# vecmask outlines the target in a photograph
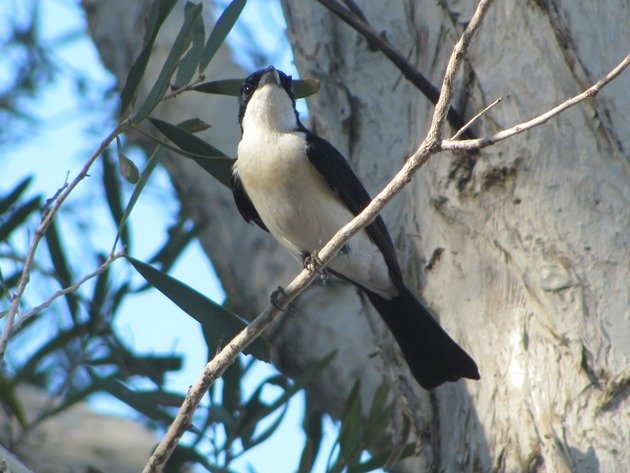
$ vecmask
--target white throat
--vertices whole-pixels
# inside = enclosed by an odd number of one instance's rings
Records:
[[[298,124],[292,101],[284,89],[274,84],[267,84],[254,92],[247,105],[242,121],[243,133],[245,134],[259,130],[269,131],[284,132],[296,130]]]

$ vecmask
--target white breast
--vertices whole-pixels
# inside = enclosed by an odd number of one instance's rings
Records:
[[[259,128],[257,133],[244,133],[238,149],[237,171],[247,193],[264,223],[276,239],[301,261],[304,254],[321,249],[340,228],[351,220],[353,216],[306,157],[304,133],[298,132],[277,132],[269,129],[261,133]],[[337,256],[329,266],[344,276],[385,297],[389,297],[397,294],[389,276],[387,267],[381,253],[363,231],[349,242],[350,253]]]

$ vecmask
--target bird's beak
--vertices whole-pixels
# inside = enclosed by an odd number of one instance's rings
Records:
[[[260,79],[258,87],[261,87],[267,84],[273,84],[280,87],[280,79],[279,75],[277,71],[273,66],[269,66],[265,71]]]

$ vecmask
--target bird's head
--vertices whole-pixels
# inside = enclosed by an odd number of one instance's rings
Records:
[[[295,105],[295,98],[293,87],[292,78],[281,71],[269,66],[268,68],[259,70],[250,75],[243,81],[239,101],[239,121],[242,131],[263,127],[269,130],[283,132],[296,130],[302,128]]]

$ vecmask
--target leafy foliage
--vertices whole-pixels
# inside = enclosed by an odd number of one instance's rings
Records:
[[[118,263],[106,267],[89,282],[63,294],[63,303],[51,303],[30,312],[31,300],[20,301],[24,316],[12,337],[28,337],[43,324],[57,321],[54,328],[36,348],[12,361],[0,375],[0,403],[27,433],[43,420],[61,413],[95,393],[108,393],[141,414],[148,424],[164,430],[173,418],[186,393],[169,391],[165,383],[168,374],[181,369],[183,361],[179,354],[149,355],[138,353],[124,342],[115,328],[125,300],[155,287],[201,325],[209,358],[246,325],[246,321],[169,275],[168,271],[199,231],[182,209],[178,210],[166,236],[147,263],[127,255],[127,262],[148,281],[142,284]],[[139,92],[157,35],[178,0],[154,0],[148,15],[143,47],[131,68],[120,95],[119,130],[101,157],[102,203],[115,229],[114,249],[120,241],[128,254],[133,254],[132,233],[127,224],[164,151],[170,149],[193,161],[227,187],[233,159],[194,134],[211,126],[195,117],[175,125],[150,116],[164,98],[190,91],[236,96],[241,85],[238,79],[205,82],[205,70],[243,10],[246,0],[232,0],[207,38],[201,15],[202,3],[186,2],[183,22],[161,71],[145,98]],[[259,362],[241,355],[223,375],[222,382],[213,386],[190,427],[190,440],[178,446],[168,466],[169,471],[178,471],[191,462],[213,471],[230,471],[231,463],[271,437],[282,423],[290,400],[318,377],[335,355],[331,353],[308,367],[293,380],[276,373],[264,379],[247,395],[243,381]],[[17,241],[27,239],[56,196],[44,203],[42,196],[29,194],[31,176],[15,184],[0,197],[0,290],[7,307],[17,286],[25,256]],[[365,449],[376,448],[387,427],[390,413],[385,387],[377,391],[366,422],[362,415],[358,383],[347,401],[335,452],[331,452],[330,471],[364,471],[382,466],[389,456],[386,451],[365,460]],[[48,257],[38,256],[32,271],[47,293],[72,288],[89,267],[102,265],[109,257],[95,248],[76,248],[76,236],[63,231],[72,224],[72,212],[58,214],[44,236]],[[124,132],[133,127],[140,130],[146,118],[167,140],[159,140],[144,166],[136,165],[126,147]],[[311,472],[321,447],[323,414],[309,405],[304,421],[305,440],[298,471]],[[17,390],[25,383],[43,387],[59,399],[31,417],[26,415]],[[270,344],[260,336],[246,351],[259,360],[269,360]],[[320,85],[316,80],[295,81],[296,94],[301,98],[316,93]],[[36,88],[32,77],[26,76],[17,81],[23,89]],[[12,342],[8,349],[19,352],[19,343]],[[265,393],[271,387],[275,393],[271,400]]]

